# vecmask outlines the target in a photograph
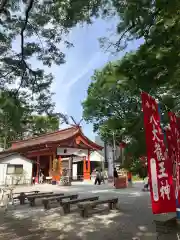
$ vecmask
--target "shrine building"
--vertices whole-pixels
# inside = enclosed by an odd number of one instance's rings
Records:
[[[81,127],[77,126],[73,126],[71,127],[54,132],[42,135],[24,140],[17,141],[13,141],[11,147],[0,153],[0,172],[2,176],[4,169],[11,167],[10,172],[14,173],[12,169],[19,169],[18,171],[20,172],[20,168],[23,169],[23,162],[27,162],[30,164],[28,168],[28,176],[31,176],[31,179],[34,178],[35,182],[39,184],[39,177],[41,172],[46,180],[55,181],[55,182],[60,181],[62,174],[64,168],[72,179],[79,180],[90,180],[91,169],[90,154],[94,151],[100,151],[103,147],[98,145],[86,137],[83,133]],[[13,158],[13,164],[11,163]],[[5,160],[7,158],[10,160]]]

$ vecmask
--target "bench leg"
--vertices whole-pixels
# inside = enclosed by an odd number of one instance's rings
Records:
[[[110,210],[118,208],[117,207],[117,202],[110,202],[109,204],[109,208]]]
[[[44,204],[44,208],[45,210],[49,210],[50,209],[50,205],[49,202],[45,202]]]
[[[20,199],[20,205],[24,205],[25,203],[25,197],[24,196],[20,196],[19,201]]]
[[[30,206],[32,207],[35,206],[35,199],[32,199],[30,202]]]
[[[64,204],[63,206],[63,210],[65,214],[70,213],[70,204]]]
[[[107,204],[109,205],[109,209],[112,210],[113,208],[113,204],[114,203],[110,202]]]
[[[85,209],[81,209],[80,212],[81,217],[86,218],[88,217],[88,212],[87,208],[83,208]]]
[[[113,204],[113,208],[116,209],[117,209],[117,202],[114,202]]]

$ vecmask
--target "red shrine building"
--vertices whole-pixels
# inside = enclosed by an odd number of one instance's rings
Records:
[[[12,156],[19,156],[27,160],[28,163],[29,160],[28,170],[31,165],[31,179],[34,179],[36,183],[38,183],[40,174],[42,173],[45,179],[51,181],[59,182],[65,168],[67,173],[72,179],[79,180],[90,180],[91,168],[90,155],[93,151],[97,151],[102,150],[102,147],[93,142],[84,135],[81,128],[77,126],[73,126],[68,128],[36,137],[30,138],[25,140],[17,141],[12,142],[12,146],[8,149],[0,153],[0,176],[4,175],[5,163],[7,166],[5,167],[11,170],[6,170],[7,172],[14,173],[13,171],[17,171],[21,172],[20,168],[23,169],[23,164],[19,164],[19,160],[14,160],[18,158],[14,158],[12,165],[10,160],[6,161],[5,158],[12,159]],[[2,170],[2,166],[4,167]]]

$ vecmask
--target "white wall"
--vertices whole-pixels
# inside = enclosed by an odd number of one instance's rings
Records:
[[[88,150],[84,149],[72,148],[57,148],[57,155],[63,156],[70,155],[76,155],[80,157],[83,157],[88,155]],[[64,153],[64,150],[66,150],[66,153]]]
[[[100,162],[104,162],[104,156],[102,156],[99,152],[95,151],[91,153],[90,156],[90,161]]]
[[[95,151],[91,153],[90,156],[90,161],[100,162],[104,162],[104,156],[99,153],[98,151]],[[73,157],[73,162],[76,162],[83,161],[83,157],[77,156],[78,157]],[[87,157],[86,155],[86,159],[87,161]]]
[[[6,171],[5,164],[7,167],[7,164],[16,164],[23,165],[23,172],[24,170],[23,176],[19,182],[19,184],[27,183],[31,183],[32,177],[32,162],[28,159],[24,157],[17,154],[18,155],[13,155],[3,158],[5,159],[0,159],[0,173],[4,173],[2,172]],[[17,177],[12,175],[9,175],[3,174],[0,176],[4,175],[5,177],[5,179],[2,179],[2,177],[0,177],[0,185],[9,184],[13,184],[17,183]]]

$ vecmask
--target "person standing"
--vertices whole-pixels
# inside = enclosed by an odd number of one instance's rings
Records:
[[[118,173],[115,167],[114,169],[113,175],[114,177],[114,186],[116,186],[116,182],[118,178]]]
[[[100,173],[97,169],[96,171],[96,174],[95,183],[94,183],[96,186],[97,182],[99,186],[101,183],[101,178]]]
[[[144,180],[144,186],[143,190],[147,190],[148,192],[149,186],[149,177],[147,176]]]
[[[101,170],[100,174],[101,178],[101,183],[102,181],[105,185],[104,173],[102,169]]]
[[[43,182],[44,175],[40,169],[39,183],[42,184]]]

